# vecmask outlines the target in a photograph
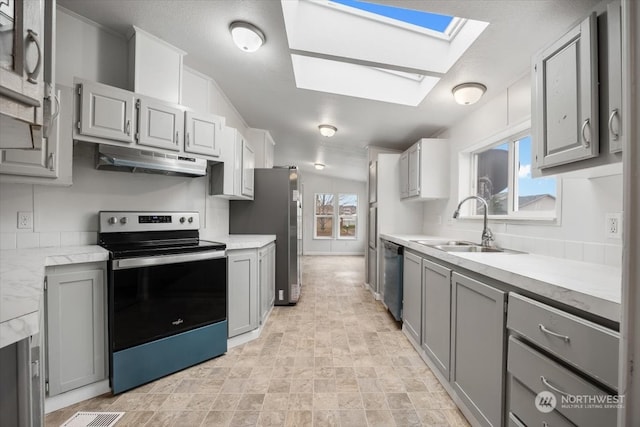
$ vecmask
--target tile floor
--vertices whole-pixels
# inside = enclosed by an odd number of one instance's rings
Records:
[[[379,427],[408,426],[465,426],[469,425],[437,380],[409,343],[394,320],[363,286],[364,258],[339,256],[303,257],[303,286],[301,301],[294,307],[275,307],[259,339],[231,349],[224,355],[117,396],[104,395],[46,415],[46,427],[57,427],[78,411],[127,411],[116,427],[131,426],[331,426]]]

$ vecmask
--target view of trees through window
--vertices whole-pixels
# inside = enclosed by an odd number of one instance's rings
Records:
[[[521,215],[547,213],[551,216],[555,214],[557,191],[557,183],[554,177],[533,178],[531,174],[531,138],[529,134],[521,137],[517,137],[484,150],[476,152],[474,156],[476,194],[486,200],[489,207],[489,215],[513,215],[518,211]],[[476,205],[475,214],[484,214],[484,207],[479,201]]]
[[[357,194],[341,194],[336,195],[331,193],[315,193],[315,200],[314,225],[314,238],[323,239],[332,239],[337,237],[339,239],[355,239],[357,227]],[[338,204],[336,211],[336,200]]]
[[[315,238],[334,238],[333,229],[334,205],[334,195],[327,193],[317,193],[315,196]]]

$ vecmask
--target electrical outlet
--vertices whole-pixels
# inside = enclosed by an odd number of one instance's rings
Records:
[[[605,216],[605,233],[606,237],[620,239],[622,234],[622,217],[621,213],[606,213]]]
[[[33,213],[31,212],[18,212],[17,228],[20,229],[29,229],[33,228]]]

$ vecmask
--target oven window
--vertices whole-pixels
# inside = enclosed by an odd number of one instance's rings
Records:
[[[226,257],[216,259],[119,270],[114,270],[110,287],[110,315],[112,343],[112,351],[121,350],[226,319],[227,271]]]

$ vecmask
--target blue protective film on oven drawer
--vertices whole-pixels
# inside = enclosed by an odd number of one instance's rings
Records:
[[[117,394],[220,355],[227,351],[227,320],[195,329],[175,335],[113,353],[112,366],[112,380],[111,384],[113,393]]]

